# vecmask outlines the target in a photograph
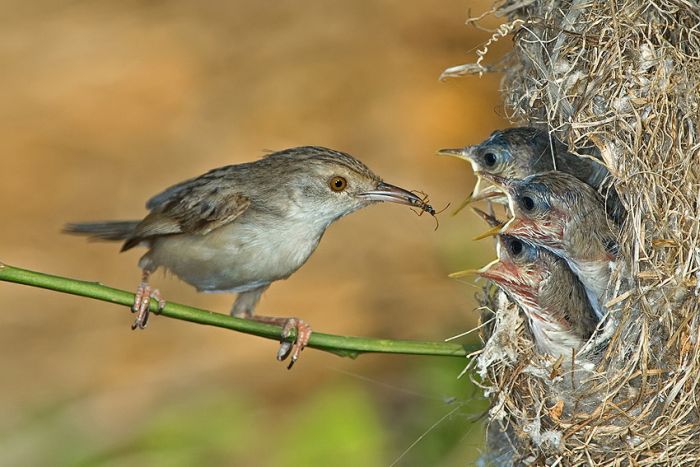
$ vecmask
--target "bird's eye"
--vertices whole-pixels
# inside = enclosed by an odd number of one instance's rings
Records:
[[[510,242],[509,247],[510,252],[512,256],[516,257],[522,253],[523,249],[523,245],[521,241],[516,239],[514,239],[514,240]]]
[[[533,199],[529,196],[524,196],[519,200],[521,200],[521,204],[523,208],[527,211],[532,211],[535,207],[535,203]]]
[[[335,192],[341,192],[346,189],[347,185],[347,180],[344,178],[339,176],[335,176],[330,179],[329,185],[331,189]]]
[[[487,167],[493,167],[496,165],[497,159],[496,155],[492,153],[488,152],[490,153],[486,153],[483,157],[484,162]]]

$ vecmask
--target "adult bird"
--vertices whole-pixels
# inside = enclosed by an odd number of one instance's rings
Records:
[[[165,268],[201,292],[232,292],[238,294],[231,315],[283,326],[283,337],[288,337],[296,328],[296,341],[292,347],[284,342],[277,356],[280,361],[291,353],[290,368],[310,339],[311,328],[301,319],[255,316],[254,310],[262,294],[273,282],[287,278],[301,267],[315,250],[327,228],[337,219],[381,200],[417,207],[434,215],[434,210],[413,193],[385,182],[360,161],[345,153],[321,147],[307,146],[275,152],[257,161],[218,168],[170,187],[147,202],[148,215],[140,221],[73,223],[66,226],[67,232],[105,240],[123,241],[122,252],[140,245],[149,249],[138,262],[143,274],[132,310],[138,314],[132,328],[145,328],[151,299],[156,298],[162,308],[164,301],[148,281],[150,275],[159,268]]]

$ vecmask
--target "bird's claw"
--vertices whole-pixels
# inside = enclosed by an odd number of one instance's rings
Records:
[[[289,357],[290,362],[287,368],[291,369],[299,357],[301,352],[308,344],[312,331],[311,326],[301,319],[295,318],[288,318],[284,323],[281,335],[283,339],[277,354],[277,360],[282,361]],[[290,336],[293,328],[296,332],[295,342],[291,342],[284,340]]]
[[[291,352],[293,345],[293,343],[286,341],[281,341],[276,357],[278,361],[282,361],[288,357]]]
[[[166,302],[161,296],[159,290],[151,287],[146,281],[140,283],[135,294],[135,298],[134,303],[131,308],[132,313],[136,313],[137,315],[135,320],[131,327],[132,330],[139,329],[145,329],[150,315],[150,300],[154,299],[158,301],[158,311],[160,312],[165,306]]]

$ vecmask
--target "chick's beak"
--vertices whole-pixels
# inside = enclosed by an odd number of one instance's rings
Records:
[[[456,279],[471,276],[483,277],[482,274],[489,269],[499,262],[498,258],[480,269],[469,269],[456,272],[449,274],[448,277],[451,278]]]
[[[498,227],[499,231],[505,224],[505,222],[499,220],[499,219],[492,215],[476,207],[471,207],[471,210],[484,220],[492,228]]]
[[[479,177],[485,179],[509,192],[511,184],[511,179],[497,175],[484,171],[478,171],[474,173]]]
[[[472,148],[471,146],[460,148],[449,148],[441,149],[437,151],[437,155],[444,156],[456,157],[465,160],[471,160]]]
[[[493,237],[497,235],[502,232],[503,226],[504,225],[499,223],[493,226],[489,229],[481,234],[480,234],[476,236],[471,240],[475,241],[490,237]]]
[[[534,297],[535,284],[531,281],[524,277],[522,269],[512,262],[507,259],[503,260],[498,259],[493,261],[481,269],[477,270],[472,269],[453,273],[448,276],[451,278],[461,278],[467,276],[476,276],[487,279],[492,281],[504,290],[518,295],[518,296],[531,301]]]
[[[532,278],[527,276],[522,269],[513,263],[507,260],[498,260],[482,271],[479,275],[494,282],[502,289],[508,293],[517,296],[519,300],[532,305],[536,305],[538,301],[536,297],[537,293],[537,283],[533,282]]]
[[[375,190],[360,193],[359,196],[365,199],[373,201],[384,201],[413,206],[426,210],[424,206],[427,206],[421,198],[415,194],[402,188],[384,182],[380,182]]]
[[[521,282],[518,268],[512,263],[500,260],[498,260],[493,262],[485,268],[479,271],[479,276],[491,280],[500,285],[505,286],[515,284]]]
[[[556,223],[537,221],[525,218],[515,217],[504,226],[500,233],[506,235],[528,239],[544,245],[551,245],[562,239],[563,233]]]

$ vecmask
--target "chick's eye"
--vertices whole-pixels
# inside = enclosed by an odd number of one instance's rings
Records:
[[[330,179],[329,185],[332,190],[336,192],[340,192],[346,189],[347,185],[347,180],[344,178],[339,176],[335,176]]]
[[[496,165],[497,159],[496,155],[492,153],[488,152],[490,153],[486,153],[483,157],[484,163],[487,167],[492,167]]]
[[[533,199],[529,196],[525,196],[521,197],[521,204],[523,208],[527,211],[532,211],[535,207],[535,203]]]
[[[510,251],[513,256],[516,257],[522,253],[523,249],[523,245],[521,241],[517,240],[513,240],[510,244]]]

